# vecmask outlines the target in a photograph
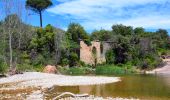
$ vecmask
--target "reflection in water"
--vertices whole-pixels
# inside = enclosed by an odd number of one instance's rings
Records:
[[[166,100],[170,99],[170,76],[163,76],[145,75],[134,75],[132,76],[124,76],[120,79],[122,79],[122,81],[115,83],[102,85],[84,86],[63,87],[60,87],[56,86],[54,90],[53,90],[48,93],[54,93],[58,92],[59,93],[64,92],[81,93],[79,94],[86,93],[97,96],[108,97],[118,97],[131,98],[131,97],[143,99],[155,100]]]
[[[170,87],[170,75],[166,76],[168,75],[160,75],[162,76],[158,76],[161,78],[162,78],[162,79],[167,86]]]

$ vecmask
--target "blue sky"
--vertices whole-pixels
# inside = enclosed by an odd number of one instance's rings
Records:
[[[170,32],[170,0],[52,0],[54,4],[53,6],[44,11],[43,16],[43,26],[48,25],[46,24],[51,24],[62,29],[66,30],[69,23],[74,22],[80,23],[88,32],[91,32],[95,30],[102,29],[111,29],[112,24],[120,24],[129,25],[134,27],[142,27],[149,31],[154,31],[159,28],[166,29]],[[35,26],[39,26],[39,16],[31,11],[27,12],[28,16],[25,20],[23,16],[23,19],[26,23],[31,24]],[[25,2],[25,0],[21,1]]]

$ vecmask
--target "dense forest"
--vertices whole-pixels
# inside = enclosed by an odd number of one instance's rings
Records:
[[[61,72],[65,72],[74,71],[82,73],[93,72],[95,69],[100,72],[100,71],[108,68],[108,70],[117,68],[125,69],[133,69],[131,68],[140,69],[151,69],[165,65],[164,64],[161,59],[161,55],[167,55],[169,52],[169,39],[168,32],[163,29],[159,29],[155,32],[147,32],[144,28],[140,27],[134,28],[132,26],[118,25],[113,25],[111,30],[106,30],[102,29],[93,31],[92,33],[88,33],[80,24],[76,23],[70,23],[67,30],[64,31],[49,24],[43,28],[42,23],[41,12],[46,8],[52,4],[50,3],[45,5],[43,9],[39,10],[35,9],[32,10],[41,15],[40,16],[41,25],[40,27],[36,27],[26,24],[21,20],[20,16],[16,13],[7,13],[4,19],[0,21],[0,72],[5,73],[10,71],[15,70],[19,72],[28,71],[41,71],[48,64],[57,66],[58,65],[62,66],[60,68]],[[91,41],[95,41],[98,40],[102,42],[105,41],[110,41],[111,49],[107,51],[105,55],[106,59],[106,63],[98,65],[86,65],[84,62],[80,61],[78,51],[80,47],[79,43],[82,39],[87,45],[91,45]],[[27,2],[27,6],[33,8],[32,4],[29,2]],[[7,12],[10,9],[6,9]]]

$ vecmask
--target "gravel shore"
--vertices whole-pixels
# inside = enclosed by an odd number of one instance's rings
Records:
[[[59,86],[69,86],[86,85],[92,85],[101,84],[112,83],[120,81],[120,78],[116,77],[109,77],[93,76],[73,76],[59,75],[43,73],[35,72],[27,72],[23,74],[20,74],[0,79],[0,84],[11,83],[18,83],[17,86],[30,86],[46,88],[50,88],[56,85]]]
[[[112,83],[120,81],[120,78],[118,77],[112,77],[94,76],[73,76],[59,75],[43,73],[35,72],[27,72],[23,74],[20,74],[4,78],[0,78],[0,99],[9,99],[13,98],[13,99],[17,98],[29,100],[46,100],[45,96],[44,98],[44,93],[43,89],[51,88],[54,86],[68,86],[87,85],[94,85],[101,84]],[[136,100],[138,99],[133,99],[115,98],[106,98],[91,96],[87,97],[71,97],[60,99],[61,100]]]
[[[99,97],[90,96],[88,97],[77,97],[75,98],[71,97],[59,99],[60,100],[138,100],[140,99],[128,98],[130,99],[124,98],[118,98],[120,97],[115,98],[111,98],[109,97],[105,98]]]

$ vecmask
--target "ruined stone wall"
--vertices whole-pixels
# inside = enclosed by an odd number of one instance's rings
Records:
[[[83,42],[85,41],[80,41],[80,60],[86,63],[86,64],[90,64],[91,65],[95,64],[95,59],[93,55],[92,50],[95,46],[96,50],[96,56],[98,65],[99,63],[103,63],[106,62],[105,55],[106,52],[109,48],[110,50],[110,47],[108,43],[103,43],[101,44],[101,42],[93,41],[90,43],[93,45],[89,46],[85,43]],[[103,46],[103,50],[102,51],[104,52],[101,52],[101,46],[102,44]]]

